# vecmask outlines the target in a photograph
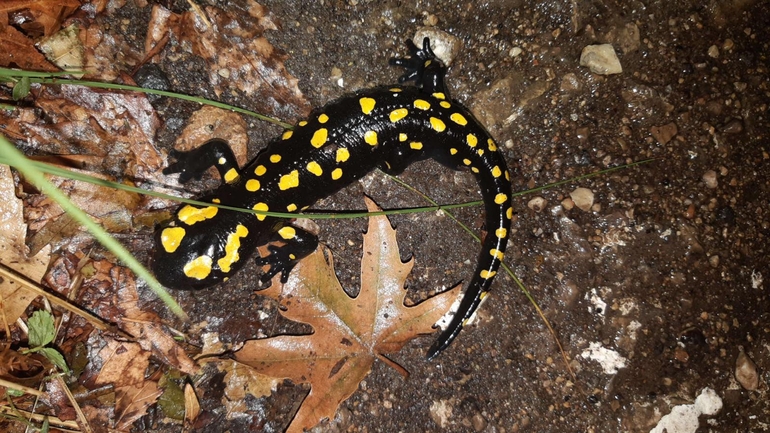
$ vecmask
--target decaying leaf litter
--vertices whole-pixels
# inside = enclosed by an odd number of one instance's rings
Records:
[[[664,157],[655,166],[577,185],[593,190],[597,207],[588,213],[563,203],[575,187],[542,193],[546,205],[531,209],[523,199],[510,258],[566,341],[582,385],[597,394],[586,402],[568,378],[541,324],[527,315],[525,302],[509,290],[497,290],[481,314],[481,327],[467,330],[469,341],[435,366],[409,362],[411,379],[403,383],[377,367],[338,414],[337,425],[375,431],[390,422],[405,431],[528,428],[543,432],[568,426],[599,431],[650,431],[677,403],[693,403],[703,386],[714,388],[726,406],[711,418],[711,430],[762,421],[762,384],[754,392],[730,385],[735,360],[744,352],[752,362],[742,362],[741,370],[767,371],[761,310],[767,303],[763,279],[770,271],[751,257],[762,256],[766,173],[760,144],[768,128],[762,115],[764,52],[766,8],[755,2],[721,4],[710,9],[684,4],[629,10],[620,4],[544,3],[525,5],[450,7],[428,4],[421,10],[402,7],[353,5],[334,9],[266,2],[283,26],[268,37],[291,54],[287,64],[315,106],[356,87],[391,82],[394,74],[383,66],[415,24],[435,25],[462,37],[464,46],[451,74],[453,95],[485,110],[484,121],[501,142],[512,141],[515,170],[529,187],[563,179],[639,155]],[[411,231],[409,218],[396,218],[400,233],[419,262],[410,286],[427,287],[458,282],[465,271],[445,264],[464,261],[468,246],[447,249],[423,223]],[[642,44],[620,57],[625,73],[607,79],[584,72],[576,63],[584,45],[613,41],[612,31],[631,21],[638,27]],[[222,320],[222,326],[241,336],[306,330],[269,315],[264,325],[244,321],[264,317],[266,303],[256,298]],[[352,233],[332,242],[341,280],[355,279],[358,226],[323,222],[322,232]],[[245,398],[244,405],[253,413],[291,417],[279,405],[290,406],[308,391],[283,383],[269,400]],[[578,356],[596,340],[630,360],[614,377],[602,372],[599,362]],[[447,203],[468,193],[451,189],[471,183],[461,175],[428,168],[442,188],[426,185],[423,189]],[[161,140],[172,143],[184,124],[181,104],[162,105]],[[175,89],[199,94],[209,74],[168,75]],[[139,61],[145,56],[122,40],[124,56],[105,56],[103,77],[113,75],[125,57]],[[361,187],[329,203],[334,208],[358,208]],[[405,206],[389,198],[397,195],[384,189],[377,201],[390,207]],[[59,260],[59,278],[82,260]],[[382,190],[377,176],[364,180],[368,192]],[[424,167],[403,177],[419,187]],[[260,143],[277,132],[260,130],[249,142]],[[404,356],[420,359],[420,347],[408,347]],[[119,166],[91,171],[119,175]],[[462,239],[441,228],[442,240]],[[177,48],[175,61],[192,59]],[[264,99],[237,104],[251,108]],[[236,100],[237,96],[224,91],[222,98]],[[441,219],[426,216],[432,227]],[[564,214],[550,214],[561,205]]]

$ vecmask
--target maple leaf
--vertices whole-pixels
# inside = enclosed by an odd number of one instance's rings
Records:
[[[386,358],[385,354],[397,352],[409,341],[419,335],[433,332],[433,325],[447,312],[462,289],[460,285],[411,307],[404,306],[405,294],[404,283],[413,266],[413,259],[405,263],[401,262],[395,232],[385,216],[369,218],[369,227],[364,239],[360,293],[354,298],[348,296],[336,279],[331,256],[327,249],[321,247],[297,265],[286,284],[281,287],[278,276],[274,279],[271,287],[261,293],[278,300],[282,307],[281,315],[289,319],[313,326],[313,334],[296,336],[287,335],[248,341],[235,355],[235,360],[253,367],[261,374],[279,378],[287,378],[296,383],[310,383],[311,389],[286,432],[299,432],[312,427],[325,418],[332,419],[338,406],[356,390],[360,381],[369,373],[375,359],[380,359],[397,369],[405,370]],[[381,210],[367,198],[367,208],[371,211]]]

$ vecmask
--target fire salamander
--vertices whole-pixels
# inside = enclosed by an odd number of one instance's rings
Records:
[[[205,202],[250,208],[259,211],[298,212],[354,182],[375,168],[397,175],[413,162],[432,158],[453,169],[467,169],[473,173],[480,185],[485,206],[487,231],[473,276],[456,313],[429,350],[428,359],[433,358],[450,344],[486,296],[504,255],[512,214],[510,177],[505,161],[495,142],[487,132],[461,104],[449,98],[444,83],[446,68],[434,55],[426,37],[421,49],[407,41],[411,57],[391,59],[391,64],[406,69],[399,82],[415,81],[416,86],[380,87],[361,91],[337,100],[318,110],[276,139],[247,166],[240,169],[227,143],[219,139],[210,140],[195,150],[172,154],[177,160],[163,171],[167,174],[178,173],[180,183],[199,177],[212,165],[217,168],[224,182],[217,190],[199,199]],[[268,256],[256,258],[257,265],[270,267],[261,278],[265,282],[280,273],[283,283],[296,263],[315,249],[318,241],[315,236],[291,224],[290,220],[217,208],[182,205],[171,220],[156,231],[152,265],[155,275],[166,286],[179,289],[208,287],[226,279],[244,265],[257,246],[278,241],[279,246],[270,244]]]

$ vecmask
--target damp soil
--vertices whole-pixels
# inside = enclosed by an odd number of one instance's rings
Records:
[[[402,42],[427,25],[457,37],[462,47],[452,62],[447,79],[452,96],[472,108],[500,144],[512,172],[517,199],[506,260],[540,309],[543,317],[511,278],[501,274],[474,324],[466,328],[451,347],[431,362],[424,359],[432,337],[419,338],[394,358],[412,373],[407,379],[380,363],[321,431],[360,432],[525,432],[649,432],[664,425],[660,419],[678,405],[691,405],[704,390],[712,390],[723,406],[715,414],[696,416],[691,430],[721,432],[762,431],[770,425],[770,404],[767,396],[770,360],[770,267],[767,257],[770,232],[770,137],[768,67],[770,35],[770,3],[753,0],[699,1],[404,1],[264,1],[281,27],[265,36],[289,56],[285,63],[314,107],[360,88],[394,82],[399,73],[388,66],[388,58],[406,53]],[[428,213],[393,218],[404,258],[414,256],[417,265],[409,282],[410,297],[416,301],[469,277],[478,250],[472,239],[444,215]],[[227,342],[307,329],[278,318],[276,307],[254,293],[256,269],[247,270],[214,291],[179,295],[192,317],[203,320]],[[269,397],[251,400],[243,417],[228,421],[221,411],[209,429],[282,431],[308,388],[286,382]],[[480,198],[471,173],[449,171],[427,161],[409,168],[400,178],[445,204]],[[320,222],[320,238],[332,248],[342,286],[357,290],[364,220]],[[425,205],[419,198],[377,173],[316,206],[325,209],[362,209],[362,194],[370,195],[384,208]],[[584,46],[611,43],[623,68],[620,74],[600,75],[579,64]],[[736,361],[743,352],[759,374],[757,390],[735,378]],[[533,192],[526,190],[643,160],[648,162]],[[252,130],[252,154],[280,132],[273,127]],[[458,210],[459,218],[476,231],[483,230],[481,208]],[[577,188],[589,189],[594,199],[586,206],[570,197]],[[214,390],[221,375],[206,378]],[[222,404],[213,397],[201,404]]]

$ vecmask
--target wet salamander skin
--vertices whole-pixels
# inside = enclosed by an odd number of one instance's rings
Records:
[[[426,40],[421,50],[409,43],[412,58],[391,61],[407,70],[401,81],[415,80],[418,87],[406,86],[372,88],[341,98],[314,112],[309,117],[274,141],[247,166],[240,170],[226,141],[214,139],[194,150],[175,154],[177,161],[166,169],[166,173],[179,173],[181,182],[200,176],[213,164],[219,171],[224,182],[216,191],[198,200],[265,211],[298,212],[355,181],[376,168],[396,175],[414,161],[432,158],[453,169],[463,168],[473,172],[480,185],[485,206],[487,231],[474,273],[456,314],[429,351],[428,358],[434,357],[450,344],[487,294],[504,254],[512,214],[509,172],[494,140],[463,106],[449,98],[443,84],[445,68],[432,54]],[[274,241],[283,241],[283,246],[269,246],[270,255],[256,259],[258,264],[271,266],[262,279],[267,280],[280,272],[284,281],[295,264],[317,247],[317,237],[290,224],[290,220],[208,207],[181,205],[172,220],[157,229],[152,264],[155,275],[166,286],[179,289],[208,287],[226,279],[244,265],[257,246]]]

